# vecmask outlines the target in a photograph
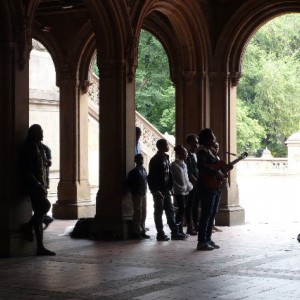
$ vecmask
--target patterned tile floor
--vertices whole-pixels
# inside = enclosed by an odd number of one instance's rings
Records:
[[[295,239],[300,231],[300,223],[264,224],[249,224],[232,227],[223,227],[223,232],[213,234],[214,241],[220,245],[221,249],[206,252],[196,251],[196,237],[190,237],[185,241],[156,242],[154,226],[150,224],[151,240],[135,241],[111,241],[75,240],[64,234],[67,227],[74,225],[76,221],[67,221],[55,220],[45,233],[46,247],[57,252],[56,257],[29,257],[0,259],[0,299],[66,299],[70,300],[85,299],[138,299],[142,300],[163,299],[253,299],[257,300],[300,299],[300,243]]]

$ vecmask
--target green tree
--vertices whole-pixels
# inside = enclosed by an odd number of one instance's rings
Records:
[[[146,31],[142,30],[140,38],[138,57],[138,66],[136,74],[136,110],[140,113],[161,132],[167,132],[171,134],[175,134],[175,100],[175,90],[170,79],[168,58],[162,45],[153,35]]]
[[[299,31],[300,19],[298,15],[286,15],[275,19],[267,24],[257,31],[248,45],[243,64],[243,70],[244,76],[241,81],[238,90],[238,98],[242,100],[241,106],[247,107],[248,113],[248,117],[257,121],[259,125],[263,127],[265,132],[265,137],[261,139],[260,148],[268,147],[274,156],[282,156],[286,155],[286,148],[284,142],[288,136],[299,129],[299,123],[298,118],[300,114],[300,80],[298,75],[300,69],[299,50],[296,46],[300,41],[300,33]],[[241,123],[238,124],[238,135],[241,139],[242,134]]]
[[[237,129],[238,127],[237,136],[237,146],[239,153],[246,151],[251,155],[256,155],[258,150],[261,146],[261,141],[265,136],[265,131],[263,127],[259,125],[258,121],[249,117],[249,109],[239,98],[237,101]]]

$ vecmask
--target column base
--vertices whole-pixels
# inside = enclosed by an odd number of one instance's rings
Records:
[[[132,224],[131,226],[132,220],[128,218],[117,220],[110,220],[107,218],[101,217],[96,215],[94,221],[92,232],[92,236],[96,239],[105,240],[124,240],[128,239],[128,235],[131,230]]]
[[[8,257],[29,256],[35,255],[36,249],[36,245],[35,236],[33,242],[29,242],[25,240],[24,239],[20,234],[12,234],[11,236],[7,237],[0,237],[0,257],[3,258]]]
[[[231,206],[229,207],[220,207],[215,220],[217,226],[230,226],[241,225],[245,224],[245,210],[240,206]]]
[[[73,204],[55,203],[52,207],[52,213],[54,218],[57,219],[63,219],[68,220],[72,219],[87,218],[94,217],[96,212],[96,205],[92,203],[91,204],[91,200],[86,202],[81,202]]]

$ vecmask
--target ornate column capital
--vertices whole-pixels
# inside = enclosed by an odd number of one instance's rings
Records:
[[[230,72],[228,75],[230,81],[232,86],[236,86],[238,85],[240,78],[244,75],[240,72]]]
[[[221,81],[225,83],[226,83],[230,82],[232,86],[237,86],[239,81],[242,76],[242,73],[240,72],[211,72],[209,73],[210,83],[212,86],[216,81]]]
[[[186,85],[192,85],[201,83],[205,80],[206,76],[206,74],[207,73],[196,70],[192,70],[188,71],[183,71],[171,74],[170,77],[174,84],[179,84],[177,83],[181,82]]]
[[[118,74],[122,73],[125,69],[126,65],[126,61],[123,59],[100,59],[98,63],[98,67],[100,71],[100,78],[107,77],[107,78],[112,77],[113,77],[117,74]]]
[[[89,87],[93,84],[88,80],[81,80],[80,83],[80,87],[83,94],[85,94],[89,92]]]
[[[23,70],[29,58],[30,51],[32,47],[31,38],[31,25],[29,19],[26,17],[22,17],[24,18],[20,19],[16,27],[16,41],[18,52],[18,66],[20,70]]]

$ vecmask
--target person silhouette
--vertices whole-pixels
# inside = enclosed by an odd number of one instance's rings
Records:
[[[33,213],[30,221],[22,225],[21,229],[25,238],[29,241],[33,241],[33,231],[34,229],[37,245],[36,255],[40,256],[43,255],[56,255],[55,252],[49,250],[44,247],[43,240],[43,221],[45,216],[51,207],[51,203],[47,198],[47,160],[46,155],[41,143],[43,139],[43,132],[42,127],[38,124],[34,124],[29,129],[23,151],[22,164],[26,194],[30,197]]]
[[[156,146],[158,150],[156,154],[151,158],[149,165],[148,182],[149,188],[153,196],[154,206],[154,220],[157,232],[157,241],[166,241],[170,240],[163,230],[163,223],[162,219],[163,211],[165,211],[167,222],[171,231],[171,240],[182,240],[186,239],[187,235],[179,233],[179,228],[175,221],[174,207],[171,198],[171,193],[173,186],[173,182],[172,175],[170,172],[170,166],[169,157],[166,153],[170,150],[166,139],[160,139],[156,142]]]

